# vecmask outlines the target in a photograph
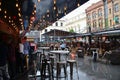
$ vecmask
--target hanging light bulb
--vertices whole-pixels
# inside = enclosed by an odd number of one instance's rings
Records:
[[[54,0],[54,4],[56,4],[56,0]]]
[[[34,8],[36,8],[36,4],[34,4]]]
[[[78,2],[77,6],[79,7],[80,5]]]
[[[11,19],[10,15],[9,18],[10,19]]]
[[[9,22],[10,23],[11,23],[10,19]]]
[[[38,0],[39,3],[41,0]]]
[[[49,17],[49,14],[47,14],[47,17]]]
[[[21,15],[22,14],[18,13],[18,16],[21,17]]]
[[[5,18],[7,18],[6,14],[4,17]]]
[[[16,3],[16,7],[18,7],[18,3]]]
[[[8,11],[4,11],[5,15],[7,12]]]
[[[34,10],[34,13],[36,13],[36,10]]]
[[[56,15],[58,18],[58,13]]]
[[[18,8],[18,11],[20,11],[20,8]]]
[[[56,7],[54,5],[54,10],[56,10]]]
[[[67,10],[67,7],[65,5],[64,10]]]
[[[66,11],[64,14],[66,15]]]
[[[0,10],[1,11],[2,11],[1,7]]]

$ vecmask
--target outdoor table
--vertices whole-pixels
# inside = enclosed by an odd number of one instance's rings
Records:
[[[90,50],[99,50],[99,48],[90,48]]]
[[[38,48],[43,50],[43,54],[44,54],[44,50],[49,50],[51,48],[49,47],[40,47]]]
[[[60,59],[61,54],[68,54],[69,52],[70,51],[60,50],[52,50],[54,51],[49,51],[54,54],[58,54],[59,56],[59,62],[61,58]]]
[[[77,50],[78,52],[82,52],[82,50]]]

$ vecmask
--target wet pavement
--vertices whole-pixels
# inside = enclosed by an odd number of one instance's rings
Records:
[[[58,79],[54,78],[54,80],[116,80],[120,80],[120,65],[116,65],[106,64],[99,61],[100,62],[93,62],[91,58],[91,57],[86,56],[83,58],[79,58],[78,61],[78,77],[77,75],[76,68],[74,65],[73,78],[73,79],[70,78],[70,71],[68,66],[67,69],[67,76],[68,74],[67,78],[60,78]],[[35,78],[37,79],[36,80],[41,80],[39,76]],[[29,78],[29,80],[35,80],[34,78]],[[38,76],[40,74],[38,70],[37,73]],[[47,77],[45,80],[49,80]],[[56,73],[55,70],[54,73]]]

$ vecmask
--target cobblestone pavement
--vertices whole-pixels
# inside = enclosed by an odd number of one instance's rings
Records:
[[[78,61],[78,77],[77,75],[76,68],[74,65],[73,78],[73,79],[70,78],[70,72],[69,67],[67,67],[67,71],[68,77],[66,78],[60,78],[57,80],[116,80],[120,80],[120,65],[115,65],[107,64],[100,62],[93,62],[91,58],[91,57],[86,56],[83,58],[79,58]],[[40,78],[40,77],[37,77],[36,80],[42,80]],[[35,80],[34,78],[29,78],[29,80]],[[38,75],[40,74],[38,70]],[[54,80],[56,80],[58,79],[54,78]],[[48,80],[50,79],[46,79],[44,80]]]

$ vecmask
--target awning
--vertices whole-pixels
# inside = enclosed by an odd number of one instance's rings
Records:
[[[59,36],[60,37],[65,36],[69,36],[78,34],[79,33],[70,32],[61,30],[55,29],[52,30],[41,35],[48,36]]]
[[[120,29],[116,29],[118,30],[114,30],[104,31],[93,33],[95,35],[115,35],[120,34]]]

